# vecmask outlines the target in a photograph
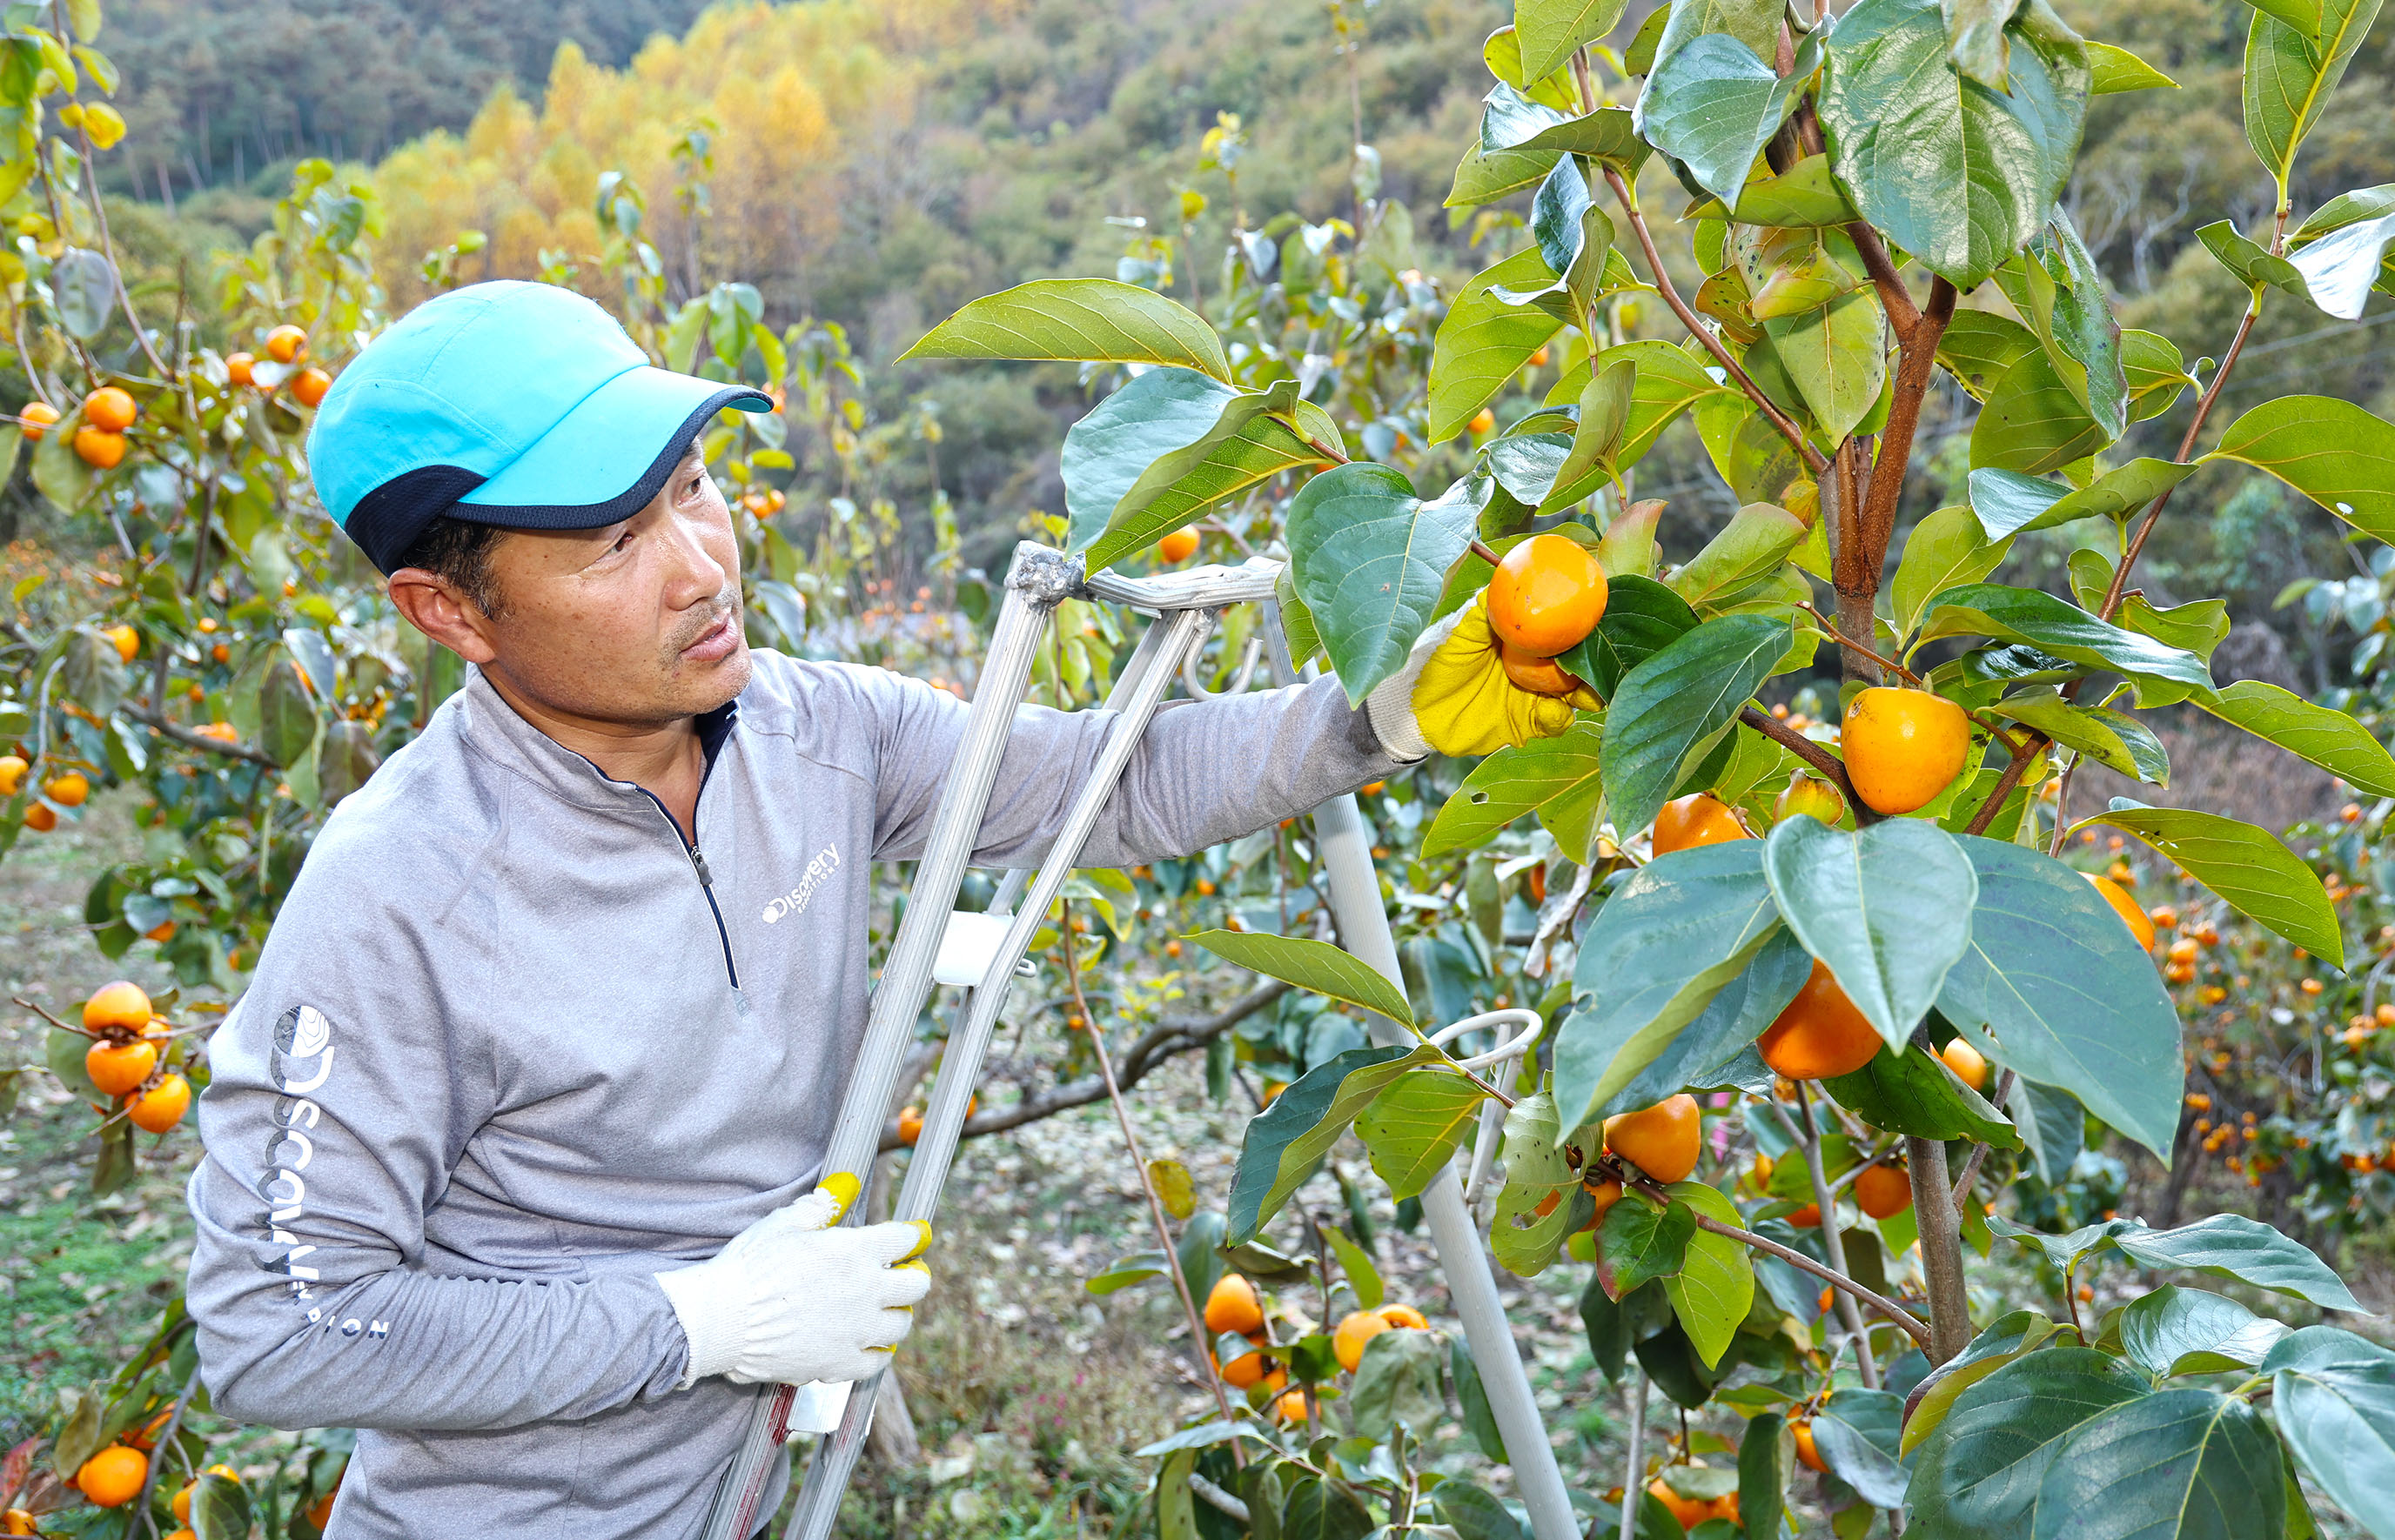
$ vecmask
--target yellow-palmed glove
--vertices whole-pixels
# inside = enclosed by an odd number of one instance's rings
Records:
[[[1518,688],[1504,673],[1482,598],[1475,598],[1469,606],[1429,630],[1414,649],[1405,668],[1373,690],[1366,702],[1371,723],[1387,752],[1400,759],[1422,758],[1434,749],[1449,756],[1480,756],[1559,733],[1570,725],[1576,709],[1597,709],[1602,702],[1583,685],[1566,696],[1542,695]]]

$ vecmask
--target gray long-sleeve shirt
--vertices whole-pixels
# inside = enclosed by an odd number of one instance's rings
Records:
[[[882,670],[762,653],[735,705],[700,720],[709,765],[697,807],[697,861],[660,805],[529,726],[479,675],[325,823],[262,952],[254,981],[209,1045],[213,1081],[199,1105],[206,1157],[188,1191],[199,1234],[187,1284],[207,1388],[219,1413],[281,1427],[345,1426],[363,1430],[332,1521],[334,1536],[673,1536],[695,1533],[755,1391],[713,1378],[677,1392],[686,1343],[655,1273],[708,1257],[751,1222],[814,1188],[867,1010],[869,863],[920,854],[966,719],[962,702]],[[1097,867],[1187,853],[1303,810],[1394,769],[1363,718],[1328,681],[1160,711],[1081,860]],[[1025,707],[1016,720],[975,854],[986,864],[1030,864],[1052,838],[1116,718]]]

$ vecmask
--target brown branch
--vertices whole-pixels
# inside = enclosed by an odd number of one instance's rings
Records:
[[[200,734],[166,717],[155,705],[146,708],[127,704],[119,707],[125,715],[150,727],[173,742],[181,745],[255,764],[270,770],[281,770],[281,766],[262,751],[245,744],[221,740]]]
[[[1874,816],[1858,796],[1841,758],[1751,704],[1740,710],[1740,720],[1792,752],[1835,785],[1859,820],[1874,820]]]
[[[1700,1212],[1694,1214],[1698,1228],[1729,1238],[1795,1266],[1874,1309],[1913,1338],[1925,1351],[1931,1341],[1930,1328],[1896,1302],[1827,1267],[1802,1253],[1732,1224],[1720,1222]],[[1669,1192],[1658,1185],[1643,1181],[1633,1184],[1644,1194],[1659,1202],[1672,1202]]]
[[[1983,835],[2011,793],[2020,783],[2028,768],[2047,741],[2042,733],[2032,731],[2023,753],[2007,765],[1986,800],[1975,812],[1964,832],[1975,836]]]
[[[1075,1003],[1099,1064],[1104,1086],[1121,1133],[1187,1323],[1198,1360],[1212,1371],[1214,1364],[1200,1310],[1191,1290],[1153,1179],[1144,1159],[1105,1047],[1103,1029],[1092,1018],[1086,1002],[1074,953],[1071,910],[1067,900],[1061,907],[1060,932],[1063,964]],[[1209,1378],[1220,1415],[1226,1423],[1234,1418],[1226,1389],[1219,1374],[1210,1373]],[[1235,1440],[1232,1453],[1236,1465],[1245,1468],[1245,1453]]]
[[[1658,292],[1681,322],[1711,354],[1794,449],[1818,480],[1829,462],[1808,441],[1802,430],[1771,401],[1680,296],[1668,274],[1647,223],[1620,171],[1608,165],[1603,173],[1625,213],[1653,274]]]
[[[2198,405],[2195,415],[2182,441],[2176,459],[2186,462],[2203,426],[2248,338],[2258,315],[2258,300],[2248,309],[2223,360]],[[2138,558],[2176,486],[2162,491],[2137,532],[2115,572],[2098,617],[2108,621],[2116,613],[2124,594],[2130,571]]]
[[[1959,1213],[1991,1149],[1988,1143],[1981,1141],[1975,1145],[1953,1189],[1953,1201]],[[2016,1081],[2015,1072],[2006,1068],[2000,1077],[1991,1103],[2001,1112],[2004,1109]]]
[[[1923,402],[1934,371],[1937,347],[1952,319],[1958,296],[1954,286],[1941,277],[1932,282],[1927,307],[1903,336],[1888,418],[1862,507],[1859,562],[1866,569],[1874,592],[1891,538]],[[1839,574],[1842,586],[1848,574]]]
[[[1291,986],[1280,981],[1266,981],[1211,1017],[1174,1019],[1148,1030],[1125,1055],[1118,1075],[1118,1086],[1128,1090],[1165,1060],[1202,1046],[1286,994]],[[959,1138],[975,1138],[1001,1132],[1107,1099],[1104,1078],[1093,1076],[1062,1085],[968,1120]],[[878,1147],[883,1151],[902,1148],[893,1125],[885,1128]]]
[[[1855,244],[1901,343],[1908,343],[1924,314],[1914,302],[1882,240],[1867,222],[1858,220],[1842,228]],[[1945,279],[1934,279],[1931,293],[1932,306],[1936,304],[1938,289],[1942,286],[1952,292]],[[1813,152],[1820,152],[1817,144]]]

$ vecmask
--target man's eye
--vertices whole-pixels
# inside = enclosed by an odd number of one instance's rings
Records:
[[[628,548],[634,539],[634,533],[627,529],[613,545],[612,549],[618,551]]]

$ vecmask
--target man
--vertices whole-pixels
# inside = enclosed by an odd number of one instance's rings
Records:
[[[804,662],[747,648],[734,528],[695,443],[720,411],[769,409],[761,393],[656,370],[598,306],[551,286],[494,282],[432,299],[365,349],[324,400],[309,447],[324,505],[385,574],[397,611],[470,665],[465,687],[324,823],[238,1004],[214,1039],[200,1125],[208,1155],[189,1189],[199,1233],[187,1290],[214,1408],[251,1422],[362,1430],[331,1523],[336,1536],[695,1534],[760,1383],[859,1378],[887,1357],[927,1285],[918,1226],[829,1228],[840,1204],[815,1184],[867,1008],[870,864],[920,852],[967,713],[947,694],[868,666]],[[1084,854],[1089,865],[1121,865],[1193,851],[1305,810],[1428,751],[1409,711],[1414,668],[1352,712],[1335,681],[1169,708],[1157,717]],[[1111,715],[1025,708],[1016,721],[974,859],[993,866],[1034,862],[1114,725]]]

